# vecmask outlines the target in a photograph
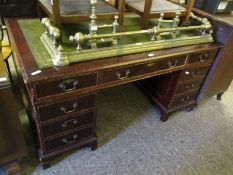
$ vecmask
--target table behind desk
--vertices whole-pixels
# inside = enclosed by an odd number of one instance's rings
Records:
[[[232,81],[233,77],[233,22],[233,14],[223,14],[213,15],[203,11],[194,8],[194,12],[200,15],[209,19],[213,26],[214,32],[215,41],[224,45],[224,47],[220,49],[220,51],[215,60],[208,74],[205,82],[202,87],[198,96],[198,101],[204,98],[210,97],[216,95],[218,95],[218,99],[221,99],[222,94],[227,90]]]
[[[74,148],[78,148],[86,146],[90,146],[93,150],[97,148],[97,139],[95,131],[96,123],[96,96],[101,89],[119,85],[140,80],[147,79],[147,83],[141,82],[141,87],[146,90],[157,104],[161,111],[161,120],[166,121],[169,114],[177,110],[197,105],[195,99],[201,85],[218,51],[221,46],[214,44],[204,44],[180,47],[115,57],[104,59],[75,63],[68,66],[39,69],[35,61],[35,59],[19,26],[16,19],[8,19],[7,23],[13,50],[15,55],[22,82],[25,87],[29,102],[28,111],[30,111],[32,126],[34,126],[35,136],[37,143],[39,156],[44,168],[49,167],[52,159],[64,152]],[[145,85],[154,85],[149,87]]]
[[[2,53],[0,51],[0,164],[7,163],[14,161],[22,157],[26,152],[26,146],[25,142],[21,128],[20,122],[16,106],[16,103],[12,88],[12,86],[6,66],[3,59]]]

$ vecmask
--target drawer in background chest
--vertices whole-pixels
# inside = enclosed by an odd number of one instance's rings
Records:
[[[67,93],[68,92],[74,92],[87,88],[91,87],[96,86],[97,82],[97,73],[92,73],[94,74],[90,74],[73,77],[57,80],[52,81],[40,82],[34,85],[34,86],[36,93],[37,98],[41,98],[54,95]]]
[[[37,109],[39,114],[40,120],[41,122],[48,120],[58,117],[59,117],[72,114],[89,108],[95,107],[96,101],[96,94],[93,94],[89,95],[72,99],[70,99],[66,101],[59,102],[43,106],[38,106]]]
[[[93,111],[94,110],[86,112],[79,114],[74,114],[64,119],[48,123],[44,124],[43,123],[41,127],[42,129],[42,134],[44,138],[55,135],[75,129],[86,125],[95,122],[96,114],[95,110]]]
[[[94,135],[94,126],[91,126],[84,128],[74,132],[67,134],[64,135],[47,141],[44,142],[45,148],[47,153],[52,151],[56,151],[58,149],[65,147],[71,146],[83,140],[90,138]]]
[[[178,81],[181,82],[179,81],[184,81],[197,78],[202,77],[206,75],[208,71],[210,66],[209,65],[207,66],[195,68],[191,68],[185,69],[182,71]]]
[[[149,63],[147,63],[119,68],[103,71],[102,83],[110,83],[112,82],[125,80],[138,76],[142,76],[150,73],[154,73],[165,70],[173,69],[177,67],[184,66],[186,61],[187,55],[182,55],[180,56],[174,57],[162,59],[163,60],[156,61]]]
[[[187,64],[190,64],[202,62],[214,60],[217,54],[218,50],[219,49],[214,49],[210,50],[202,52],[190,54],[188,60]]]

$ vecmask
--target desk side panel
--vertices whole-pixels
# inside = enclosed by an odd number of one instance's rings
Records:
[[[215,33],[215,38],[217,42],[222,43],[226,46],[225,47],[220,49],[220,50],[211,68],[203,85],[197,98],[198,102],[204,98],[210,97],[224,92],[227,90],[232,81],[233,77],[233,27],[216,21],[213,21]]]

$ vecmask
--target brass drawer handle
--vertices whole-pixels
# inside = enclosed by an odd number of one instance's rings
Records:
[[[172,61],[168,61],[168,66],[169,68],[173,68],[176,67],[179,61],[176,59],[172,64]]]
[[[73,138],[64,138],[63,137],[62,142],[66,144],[71,144],[75,143],[78,137],[78,135],[76,134],[71,137]]]
[[[193,71],[192,74],[193,77],[195,77],[199,76],[201,72],[199,71]]]
[[[200,62],[202,62],[207,60],[209,56],[208,53],[203,53],[199,55]]]
[[[127,71],[126,69],[125,76],[122,77],[121,73],[120,72],[116,72],[116,75],[119,80],[124,80],[128,78],[130,74],[130,70],[128,69]]]
[[[186,85],[186,89],[190,90],[194,90],[195,88],[195,83],[190,84],[192,85]]]
[[[190,97],[188,96],[186,97],[181,98],[182,103],[183,102],[186,102],[190,100]]]
[[[66,128],[68,124],[68,123],[72,123],[73,125],[77,125],[78,123],[79,122],[75,119],[71,119],[66,121],[62,124],[61,125],[62,128]]]
[[[77,89],[77,86],[79,82],[77,81],[79,80],[71,79],[66,79],[68,80],[64,80],[61,84],[60,82],[59,87],[60,88],[64,91],[67,92],[68,91],[72,91]],[[68,88],[66,87],[69,85],[71,85],[72,83],[72,87]]]
[[[74,109],[68,110],[65,106],[61,106],[60,109],[63,113],[67,114],[72,113],[76,111],[78,106],[78,103],[73,103],[72,108]]]

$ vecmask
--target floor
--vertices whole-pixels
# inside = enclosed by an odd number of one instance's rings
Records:
[[[233,175],[233,105],[232,101],[233,97],[233,83],[224,95],[222,101],[217,101],[214,97],[204,101],[192,112],[178,112],[171,116],[167,122],[163,123],[159,120],[159,113],[157,109],[145,95],[133,84],[129,84],[101,91],[98,101],[97,133],[99,140],[98,149],[92,152],[89,148],[84,148],[80,150],[75,150],[64,155],[55,160],[51,168],[43,170],[39,163],[35,154],[31,153],[21,161],[22,174],[43,174],[50,175],[54,174],[59,175],[67,174],[74,175],[132,175],[145,175],[171,175],[209,175]],[[33,146],[30,142],[30,131],[23,108],[20,112],[21,118],[28,133],[27,139],[31,149],[33,150]]]

